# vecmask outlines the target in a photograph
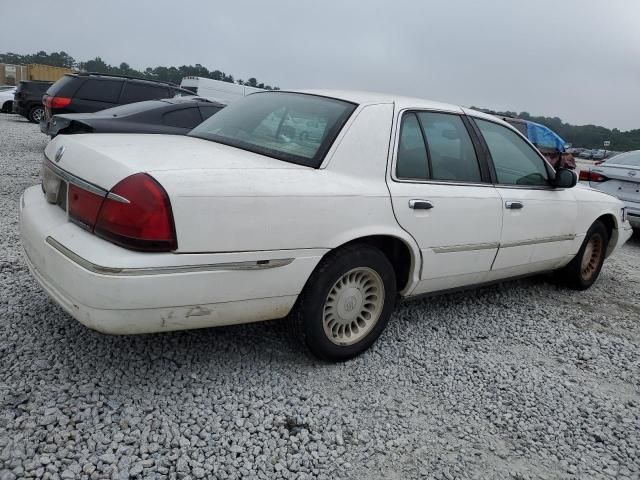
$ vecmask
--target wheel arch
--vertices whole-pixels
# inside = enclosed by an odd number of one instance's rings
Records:
[[[607,246],[606,257],[607,257],[612,253],[616,246],[618,242],[618,221],[615,215],[611,213],[604,213],[598,217],[595,221],[599,221],[604,224],[605,227],[609,236],[609,241]]]
[[[405,232],[386,231],[382,233],[364,232],[344,238],[337,242],[334,247],[329,250],[326,255],[336,250],[346,246],[360,243],[374,246],[383,252],[393,266],[397,281],[398,291],[401,296],[406,296],[413,290],[419,280],[422,260],[420,250],[414,240]]]

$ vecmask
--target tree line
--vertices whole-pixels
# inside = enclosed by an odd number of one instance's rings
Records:
[[[527,112],[520,112],[520,113],[509,111],[502,112],[476,107],[471,108],[493,114],[518,118],[538,123],[548,127],[562,137],[567,143],[571,143],[575,147],[580,147],[592,149],[603,149],[604,141],[610,141],[610,146],[606,149],[618,151],[640,150],[640,129],[636,129],[623,132],[616,128],[610,129],[601,126],[591,125],[586,125],[578,126],[565,123],[557,117],[534,116]]]
[[[246,80],[240,79],[235,79],[233,75],[228,74],[220,70],[210,70],[200,64],[165,67],[166,66],[148,67],[142,71],[134,69],[128,63],[123,62],[118,66],[107,64],[102,58],[98,57],[85,61],[78,61],[64,51],[47,53],[43,50],[33,54],[22,55],[14,53],[0,53],[0,63],[24,65],[34,63],[75,69],[90,72],[125,75],[180,84],[183,77],[188,76],[196,76],[270,90],[277,90],[279,87],[273,87],[257,80],[254,76]]]
[[[179,84],[184,76],[196,76],[270,90],[279,88],[267,85],[253,77],[247,80],[239,79],[220,70],[210,70],[200,64],[193,65],[148,67],[143,71],[136,70],[124,61],[118,66],[108,64],[99,57],[84,61],[78,61],[64,51],[47,53],[43,50],[33,54],[22,55],[13,53],[0,53],[0,63],[19,64],[35,63],[70,68],[92,72],[118,74],[163,81]],[[621,151],[640,149],[640,128],[624,132],[617,129],[609,129],[601,126],[591,125],[578,126],[565,123],[558,117],[533,116],[527,112],[497,112],[490,110],[479,108],[477,109],[496,114],[515,117],[540,123],[550,128],[560,135],[564,140],[574,146],[588,148],[603,148],[603,143],[606,139],[611,142],[610,149]]]

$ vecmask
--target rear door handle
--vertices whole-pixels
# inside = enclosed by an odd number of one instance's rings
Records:
[[[505,203],[505,207],[508,209],[522,209],[524,205],[520,202],[518,201],[506,201]]]
[[[409,207],[413,209],[420,210],[428,210],[434,208],[434,206],[431,202],[427,200],[417,199],[411,199],[413,200],[409,200]]]

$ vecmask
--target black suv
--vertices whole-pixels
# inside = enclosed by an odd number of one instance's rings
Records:
[[[44,117],[44,108],[42,102],[42,97],[44,93],[52,84],[52,82],[40,81],[20,81],[16,89],[14,96],[13,111],[23,116],[33,123],[39,123]]]
[[[169,98],[176,96],[194,96],[193,92],[182,88],[174,84],[124,76],[83,72],[82,73],[67,74],[52,85],[46,92],[42,100],[45,107],[45,118],[41,125],[41,130],[46,133],[49,129],[48,124],[53,115],[69,113],[90,113],[117,106],[147,100]]]

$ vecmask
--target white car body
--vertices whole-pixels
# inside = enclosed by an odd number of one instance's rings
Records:
[[[308,92],[346,100],[358,104],[325,155],[320,168],[310,168],[206,140],[184,136],[109,134],[60,136],[49,142],[44,155],[53,161],[64,145],[64,154],[56,166],[71,177],[109,190],[128,175],[146,171],[167,191],[173,211],[178,249],[167,253],[142,253],[122,248],[76,226],[61,207],[47,203],[40,186],[28,188],[21,199],[21,233],[28,266],[41,285],[71,315],[90,328],[117,335],[215,326],[286,317],[316,266],[328,252],[359,239],[384,236],[402,244],[408,253],[405,278],[398,279],[399,295],[407,297],[557,269],[567,264],[577,253],[592,223],[602,217],[612,227],[608,255],[631,237],[630,225],[622,219],[622,202],[611,196],[586,188],[529,188],[433,181],[413,182],[394,178],[400,117],[407,110],[447,112],[490,120],[511,129],[507,124],[483,113],[419,99],[350,92]],[[427,198],[435,207],[429,210],[408,209],[409,201]],[[504,204],[515,201],[526,204],[522,210],[506,210]]]
[[[11,111],[8,107],[14,101],[14,97],[16,89],[16,87],[12,87],[12,88],[0,90],[0,111]]]

